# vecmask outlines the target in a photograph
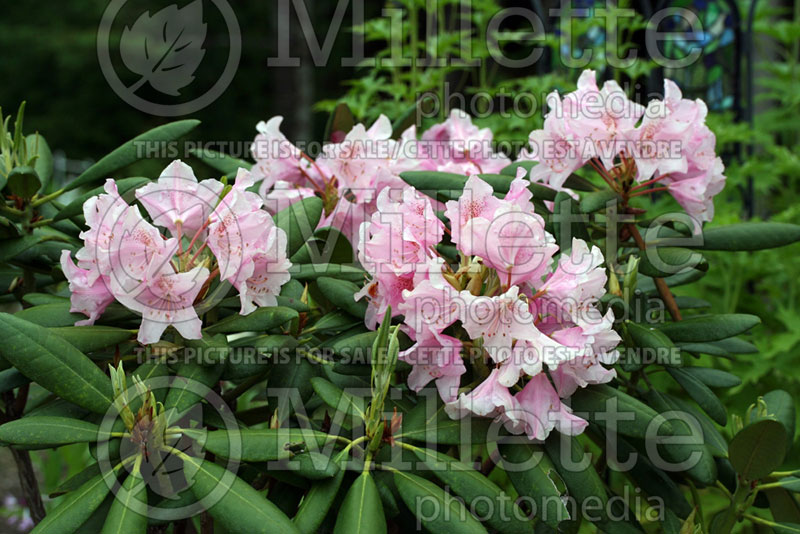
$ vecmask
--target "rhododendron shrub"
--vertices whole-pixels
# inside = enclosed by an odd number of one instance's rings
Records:
[[[319,152],[292,142],[281,133],[282,117],[258,123],[250,162],[180,143],[199,123],[190,119],[160,126],[118,147],[60,190],[51,184],[52,159],[43,136],[8,133],[0,117],[1,270],[4,308],[0,321],[0,446],[11,447],[35,534],[228,532],[284,534],[334,532],[531,533],[601,531],[609,534],[731,532],[742,519],[782,532],[796,532],[792,446],[795,435],[794,400],[785,390],[763,391],[748,410],[725,405],[725,390],[742,382],[726,370],[725,358],[753,358],[759,317],[719,311],[685,287],[718,271],[707,251],[756,251],[800,242],[800,225],[770,222],[721,225],[713,219],[713,202],[726,180],[703,102],[684,99],[675,83],[666,80],[663,97],[640,103],[630,100],[622,86],[585,71],[573,92],[550,94],[543,129],[532,132],[521,154],[508,154],[492,146],[493,134],[460,110],[409,127],[382,116],[371,125],[359,124],[340,106]],[[44,499],[28,451],[66,446],[86,465]],[[159,176],[126,177],[125,169],[153,147],[186,148]]]

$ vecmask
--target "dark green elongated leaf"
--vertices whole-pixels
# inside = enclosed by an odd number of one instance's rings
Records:
[[[10,391],[16,388],[30,383],[30,379],[19,372],[15,369],[7,369],[0,372],[0,393]]]
[[[289,271],[295,281],[306,281],[315,280],[321,277],[334,277],[341,280],[347,280],[356,282],[365,280],[366,272],[362,269],[348,265],[330,264],[294,264]]]
[[[77,489],[91,479],[100,474],[101,470],[98,463],[93,463],[65,481],[57,487],[54,493],[50,494],[50,498],[55,498],[55,497]]]
[[[306,358],[299,359],[292,357],[271,361],[267,389],[267,397],[270,404],[277,407],[279,421],[284,421],[297,409],[292,403],[298,400],[292,396],[299,393],[299,401],[307,402],[315,392],[310,381],[321,373],[320,367],[328,366],[312,363]]]
[[[150,144],[165,143],[177,140],[192,130],[201,123],[197,120],[182,120],[163,125],[150,130],[128,141],[114,150],[90,167],[74,180],[65,186],[64,190],[68,191],[90,183],[112,177],[113,173],[144,157],[141,147]]]
[[[686,269],[686,270],[676,274],[664,277],[665,282],[667,283],[668,287],[673,288],[692,283],[704,277],[707,271],[703,271],[696,269]],[[637,288],[647,294],[651,294],[657,291],[653,278],[640,273],[637,279]]]
[[[73,443],[86,442],[94,442],[109,438],[107,434],[101,433],[98,425],[88,421],[63,417],[49,416],[40,416],[36,417],[27,417],[9,422],[0,427],[0,440],[10,444],[39,448],[50,448]]]
[[[604,484],[590,462],[582,469],[578,469],[577,465],[582,465],[585,458],[585,453],[579,441],[573,436],[553,434],[545,442],[545,450],[559,475],[566,485],[570,496],[574,498],[580,506],[587,498],[600,499],[601,507],[605,511],[608,497]]]
[[[364,321],[360,321],[349,314],[343,312],[338,310],[335,310],[323,316],[309,328],[304,331],[308,332],[313,329],[314,332],[325,333],[333,333],[342,331],[362,323]]]
[[[531,521],[524,521],[525,513],[493,482],[471,467],[449,456],[427,449],[414,448],[414,452],[421,461],[432,470],[435,476],[448,487],[451,492],[463,498],[470,510],[474,510],[476,516],[494,529],[508,534],[527,533],[533,533],[533,527]]]
[[[20,166],[12,169],[7,176],[7,186],[11,194],[27,200],[31,198],[41,187],[41,181],[35,169],[29,166]]]
[[[366,332],[339,339],[330,346],[334,354],[346,359],[350,363],[358,363],[365,364],[371,362],[371,353],[373,345],[377,337],[377,332]]]
[[[576,202],[568,193],[562,191],[557,194],[554,200],[553,215],[554,237],[562,250],[567,250],[571,249],[573,238],[579,238],[589,242],[589,237],[586,227],[587,217],[585,214],[581,214]]]
[[[767,406],[767,418],[776,420],[782,424],[786,430],[787,434],[787,456],[794,442],[795,432],[796,416],[795,399],[787,392],[783,390],[774,390],[763,395],[763,399]]]
[[[53,157],[49,145],[43,136],[37,133],[29,134],[26,138],[26,143],[29,157],[35,153],[36,159],[33,165],[36,172],[42,184],[41,191],[46,192],[51,182],[54,171]]]
[[[688,318],[678,322],[666,323],[659,325],[659,329],[669,337],[675,343],[687,342],[706,342],[720,340],[738,335],[749,330],[761,322],[757,316],[745,314],[718,314],[705,316]]]
[[[581,196],[580,208],[583,213],[591,213],[605,209],[610,202],[614,207],[620,200],[619,194],[614,191],[608,190],[604,190],[602,191],[591,192]]]
[[[317,283],[321,291],[328,300],[335,306],[347,312],[356,317],[363,319],[366,313],[367,305],[366,299],[356,302],[354,296],[360,289],[357,285],[349,281],[326,277],[321,277],[317,279]]]
[[[460,501],[450,496],[440,487],[424,479],[413,474],[394,470],[394,480],[400,495],[406,505],[428,531],[434,534],[487,534],[486,530],[480,522],[472,516]]]
[[[800,524],[796,523],[770,523],[770,526],[776,534],[800,534]]]
[[[706,343],[680,343],[678,346],[683,350],[690,352],[707,354],[715,356],[727,356],[731,354],[753,354],[758,353],[758,349],[751,343],[738,338],[728,338],[720,340]]]
[[[628,443],[620,438],[617,442],[617,457],[623,459],[630,458],[632,454],[636,454],[636,460],[630,469],[629,474],[636,484],[649,495],[662,498],[667,509],[671,510],[683,519],[690,515],[693,509],[676,483],[662,470],[655,467],[645,455],[638,455],[637,451]]]
[[[675,299],[676,303],[680,309],[693,309],[708,308],[712,306],[710,302],[700,298],[685,296],[676,296]]]
[[[698,409],[688,401],[682,398],[664,394],[668,401],[674,408],[680,410],[693,417],[699,425],[703,434],[703,440],[710,453],[717,458],[726,458],[728,454],[728,444],[727,440],[720,432],[718,428],[712,420],[704,413]]]
[[[363,472],[353,483],[346,495],[340,509],[334,529],[334,534],[384,534],[388,531],[382,505],[376,484],[369,472]]]
[[[747,480],[757,480],[768,475],[782,464],[785,454],[787,434],[783,425],[777,421],[769,420],[762,420],[749,425],[736,434],[729,444],[729,457],[732,464],[737,473]]]
[[[640,438],[646,437],[648,428],[652,422],[665,433],[671,432],[671,425],[649,406],[634,398],[612,387],[605,385],[595,385],[577,390],[571,398],[573,411],[577,413],[587,413],[590,420],[605,427],[607,422],[604,416],[608,414],[613,421],[615,412],[620,415],[620,419],[616,421],[616,429],[620,434]]]
[[[667,367],[669,373],[701,408],[719,424],[723,426],[727,423],[727,413],[721,402],[713,392],[697,377],[691,373],[686,371],[682,368],[677,368]]]
[[[341,468],[333,478],[316,481],[311,487],[304,497],[293,521],[298,530],[304,534],[316,534],[329,511],[340,489],[346,470]]]
[[[700,367],[683,367],[682,371],[692,376],[707,386],[712,387],[728,388],[737,386],[741,384],[741,379],[737,376],[722,370],[712,368]]]
[[[501,445],[500,450],[503,457],[503,467],[520,496],[530,499],[537,505],[536,515],[549,526],[556,529],[561,522],[570,519],[569,511],[561,499],[562,494],[557,484],[563,484],[552,462],[545,453],[541,445],[519,443]]]
[[[464,188],[467,178],[465,175],[447,172],[427,171],[407,171],[400,173],[400,176],[405,182],[421,192],[432,196],[438,200],[450,200],[459,197]]]
[[[201,401],[205,392],[202,387],[194,383],[198,383],[207,388],[212,388],[218,381],[224,368],[221,364],[208,366],[195,363],[186,363],[180,365],[177,370],[178,377],[170,388],[164,403],[168,422],[172,423],[182,416],[185,412]]]
[[[103,526],[101,534],[147,534],[148,520],[146,513],[147,507],[147,484],[140,475],[130,474],[122,484],[122,490],[117,492]]]
[[[0,313],[0,336],[4,341],[0,348],[0,354],[10,362],[21,372],[44,387],[71,402],[96,413],[105,413],[112,402],[112,391],[109,379],[93,362],[67,342],[44,328],[8,314]]]
[[[298,534],[298,530],[287,516],[274,504],[263,496],[246,482],[224,468],[209,461],[193,458],[184,458],[184,473],[187,479],[194,482],[191,486],[191,490],[213,518],[229,530],[235,532],[246,532],[250,534]]]
[[[800,523],[800,507],[795,497],[789,491],[779,488],[763,490],[768,498],[770,510],[775,521],[782,522],[795,522]]]
[[[674,275],[687,269],[692,269],[700,271],[708,271],[708,264],[704,257],[699,253],[690,249],[674,247],[650,247],[644,252],[640,253],[641,260],[639,266],[639,272],[647,276],[656,277],[663,277]]]
[[[21,237],[10,239],[5,239],[0,242],[0,263],[10,260],[44,240],[44,236],[36,234],[29,234]]]
[[[22,298],[23,302],[32,306],[37,306],[47,304],[63,304],[69,302],[69,298],[50,294],[48,293],[27,293]]]
[[[73,534],[78,531],[81,526],[105,500],[114,482],[114,472],[110,470],[105,473],[99,474],[95,476],[75,490],[70,492],[59,504],[54,510],[50,511],[40,523],[32,530],[30,534]]]
[[[190,150],[192,156],[198,159],[210,167],[218,171],[227,176],[231,179],[235,177],[240,167],[249,170],[252,168],[253,164],[247,161],[237,158],[215,151],[204,148],[200,149],[194,149]]]
[[[292,257],[309,238],[313,236],[315,230],[322,216],[323,208],[322,200],[317,197],[311,197],[293,204],[279,212],[274,217],[276,225],[285,231],[287,236],[287,256]]]
[[[291,471],[304,478],[311,480],[322,480],[331,478],[337,475],[340,469],[337,463],[329,457],[317,452],[311,451],[307,451],[295,455],[288,459],[279,462],[289,471]]]
[[[648,404],[662,414],[669,413],[669,419],[673,429],[674,440],[667,437],[661,439],[658,448],[662,458],[677,466],[686,466],[686,474],[694,481],[705,486],[713,485],[717,477],[717,467],[710,449],[706,444],[703,429],[697,418],[677,404],[673,398],[652,389],[647,392],[646,397]],[[692,436],[691,441],[687,436]]]
[[[131,339],[136,333],[129,330],[107,326],[93,326],[76,326],[50,328],[49,330],[60,337],[64,339],[76,348],[83,352],[89,352],[117,345]]]
[[[800,241],[800,225],[773,222],[755,223],[741,223],[711,228],[703,230],[703,244],[693,248],[700,248],[705,250],[748,251],[760,250],[780,247]]]
[[[19,311],[14,316],[38,325],[48,327],[65,327],[72,326],[78,321],[87,319],[85,315],[78,313],[73,313],[69,311],[71,306],[69,301],[39,305]]]
[[[332,438],[326,434],[311,429],[287,428],[277,429],[242,429],[238,431],[216,430],[208,432],[196,430],[187,430],[186,434],[198,441],[204,449],[220,457],[229,458],[232,449],[235,459],[247,462],[265,462],[288,458],[292,454],[292,450],[303,450],[314,449]]]
[[[83,214],[83,205],[89,198],[104,193],[104,186],[101,185],[77,197],[59,211],[53,219],[57,221]],[[135,190],[151,181],[149,178],[141,177],[131,177],[115,181],[119,194],[125,198],[128,198],[127,192]]]
[[[639,360],[631,363],[642,363],[642,357],[648,357],[652,354],[655,358],[657,363],[667,363],[673,361],[675,348],[671,340],[661,331],[652,327],[630,321],[625,321],[625,327],[633,342],[641,350],[631,352],[630,360]]]
[[[791,492],[800,493],[800,478],[791,476],[793,477],[784,477],[773,483],[770,483],[776,485]]]
[[[204,329],[209,333],[213,334],[224,333],[235,333],[249,331],[256,331],[260,332],[272,329],[282,325],[298,317],[298,312],[293,309],[279,306],[275,307],[265,307],[259,308],[247,315],[234,314]]]
[[[293,264],[310,264],[319,263],[350,264],[354,261],[353,247],[348,238],[338,229],[330,227],[316,229],[312,238],[307,241],[290,259]]]
[[[336,410],[340,410],[348,414],[359,417],[361,420],[365,419],[365,399],[352,395],[342,390],[331,382],[320,377],[315,377],[311,379],[311,384],[314,390],[325,403],[330,407]]]
[[[468,416],[461,420],[451,419],[444,410],[444,405],[440,403],[437,409],[430,412],[426,402],[421,402],[405,415],[402,422],[401,433],[395,437],[400,439],[431,443],[454,445],[465,443],[485,443],[490,421],[485,418]]]
[[[225,361],[225,370],[221,379],[228,380],[235,380],[257,375],[266,371],[269,360],[277,355],[291,354],[297,345],[297,341],[294,337],[286,335],[275,335],[271,334],[246,338],[240,338],[230,343],[232,348],[246,347],[256,349],[252,359],[248,357],[249,353],[243,351],[241,359],[236,355],[241,354],[234,350]]]

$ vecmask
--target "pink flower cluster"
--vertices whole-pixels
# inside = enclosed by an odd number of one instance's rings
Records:
[[[332,226],[340,230],[355,244],[360,227],[378,208],[378,193],[386,187],[403,188],[399,173],[412,170],[428,170],[452,172],[460,174],[495,173],[511,163],[507,157],[492,151],[492,132],[487,128],[481,129],[473,124],[469,115],[455,108],[447,120],[430,128],[418,139],[415,125],[406,129],[397,140],[392,139],[392,125],[388,118],[381,115],[369,129],[362,124],[355,125],[341,141],[325,145],[319,157],[314,161],[286,139],[279,128],[283,118],[278,116],[257,125],[258,134],[251,150],[256,163],[252,170],[256,180],[261,180],[260,192],[268,210],[274,213],[295,202],[314,195],[321,196],[326,202],[326,216],[320,222],[320,227]]]
[[[460,198],[445,205],[449,229],[435,216],[430,200],[409,186],[399,190],[383,190],[379,195],[379,211],[362,225],[358,258],[372,277],[357,299],[368,298],[367,326],[374,328],[390,307],[394,315],[403,315],[405,330],[416,343],[400,356],[412,366],[408,384],[416,392],[433,380],[451,418],[471,413],[501,420],[510,432],[527,434],[531,439],[543,440],[554,428],[569,434],[580,433],[586,425],[564,402],[578,387],[610,381],[616,373],[603,365],[616,362],[619,337],[613,330],[613,312],[602,315],[595,305],[605,292],[606,277],[601,251],[576,238],[554,263],[559,248],[534,209],[522,170],[503,199],[495,196],[492,187],[477,176],[470,177]],[[460,262],[452,267],[436,251],[446,231],[459,252]],[[460,387],[470,362],[473,376],[481,382],[472,389]]]
[[[186,339],[200,339],[202,323],[194,307],[196,300],[202,298],[218,274],[220,282],[228,282],[239,291],[242,315],[250,314],[257,306],[274,306],[281,287],[290,277],[288,270],[291,264],[286,257],[286,237],[284,231],[276,227],[269,213],[261,209],[263,202],[260,195],[247,191],[255,182],[252,174],[241,168],[232,187],[212,179],[199,182],[189,166],[176,159],[163,171],[158,180],[135,191],[136,198],[144,207],[152,222],[147,221],[136,206],[128,205],[119,194],[114,179],[106,180],[105,193],[88,199],[84,205],[84,217],[89,230],[80,233],[85,245],[76,253],[77,265],[73,262],[69,250],[62,253],[61,264],[71,292],[71,311],[85,314],[88,318],[75,325],[93,324],[114,300],[143,316],[137,339],[144,344],[156,343],[170,324]],[[171,237],[164,237],[158,227],[166,229]]]
[[[725,181],[723,162],[715,153],[715,136],[706,125],[707,107],[701,100],[683,99],[678,85],[665,79],[664,100],[651,100],[646,107],[630,100],[616,82],[608,81],[598,88],[594,71],[588,70],[582,73],[577,85],[577,90],[562,97],[553,91],[547,98],[549,110],[542,129],[531,132],[529,139],[531,150],[521,155],[520,159],[540,162],[531,170],[530,179],[561,189],[568,176],[589,162],[620,192],[631,191],[631,182],[638,184],[632,191],[660,182],[695,221],[695,227],[713,218],[713,197],[723,189]]]

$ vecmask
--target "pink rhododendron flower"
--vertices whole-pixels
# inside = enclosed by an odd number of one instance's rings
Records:
[[[262,181],[261,189],[265,192],[271,188],[277,182],[281,181],[292,184],[301,184],[305,179],[305,174],[310,164],[302,158],[300,150],[292,144],[279,129],[284,117],[276,116],[266,122],[261,121],[256,126],[258,133],[251,148],[251,152],[256,162],[252,169],[256,181]]]
[[[433,126],[422,135],[420,152],[425,160],[422,165],[426,169],[468,175],[480,173],[497,173],[511,163],[508,157],[499,153],[495,153],[492,147],[493,135],[489,128],[479,128],[473,124],[469,115],[460,109],[454,108],[445,122]]]
[[[526,433],[531,439],[544,440],[554,428],[565,435],[576,435],[582,433],[588,422],[572,414],[571,410],[563,403],[544,373],[531,378],[520,392],[513,396],[513,405],[505,413],[506,428],[515,433]]]
[[[468,393],[462,393],[457,400],[445,405],[445,410],[451,418],[461,418],[471,413],[480,416],[498,418],[514,408],[514,400],[508,388],[499,382],[499,370],[494,369],[485,380]]]
[[[172,325],[185,339],[202,338],[202,323],[195,309],[196,302],[205,294],[214,278],[230,282],[238,290],[242,314],[250,313],[258,306],[275,306],[277,294],[290,277],[288,270],[291,264],[286,257],[286,236],[262,207],[262,197],[247,190],[254,185],[255,177],[249,172],[240,168],[233,186],[227,188],[217,180],[198,182],[190,168],[177,160],[166,168],[157,182],[149,184],[136,192],[137,199],[145,205],[153,223],[146,220],[136,206],[129,206],[119,197],[114,180],[106,181],[105,193],[89,199],[84,205],[84,213],[89,229],[83,232],[84,247],[77,252],[78,265],[73,264],[67,252],[62,257],[62,268],[70,283],[72,310],[86,314],[89,319],[75,324],[93,324],[113,299],[143,316],[137,339],[145,345],[158,342],[168,326]],[[164,236],[155,225],[164,227],[171,237]]]
[[[191,167],[176,159],[163,170],[158,180],[136,190],[136,197],[143,205],[155,225],[167,228],[174,236],[178,236],[178,226],[185,235],[192,235],[198,231],[214,208],[224,185],[220,181],[208,179],[198,182]]]
[[[76,313],[83,313],[89,319],[76,322],[76,326],[92,325],[95,321],[105,310],[108,305],[114,301],[114,295],[108,290],[108,277],[92,277],[92,271],[80,268],[75,265],[68,250],[63,250],[60,261],[63,272],[69,283],[71,307],[70,311]]]
[[[456,399],[461,376],[467,371],[460,354],[463,345],[460,340],[438,332],[434,329],[425,328],[415,333],[416,343],[407,350],[400,354],[400,359],[414,366],[408,378],[409,387],[414,391],[418,391],[434,379],[441,398],[446,402],[451,402]]]

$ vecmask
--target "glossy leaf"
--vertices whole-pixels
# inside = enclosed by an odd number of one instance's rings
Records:
[[[81,526],[105,500],[115,479],[114,472],[109,470],[105,473],[96,475],[77,489],[66,495],[56,508],[49,512],[41,522],[32,530],[30,534],[73,534],[78,531]]]
[[[115,172],[142,158],[142,146],[162,144],[177,140],[188,133],[201,123],[197,120],[182,120],[166,124],[152,129],[128,141],[114,150],[91,166],[74,180],[65,186],[64,190],[69,191],[84,185],[112,177]]]
[[[658,426],[664,434],[671,432],[671,425],[662,419],[659,414],[646,404],[615,388],[605,385],[595,385],[577,389],[571,398],[573,411],[579,414],[587,413],[590,420],[602,426],[606,425],[603,415],[618,412],[622,417],[615,422],[617,430],[620,434],[634,437],[643,438],[647,436],[648,428],[656,428],[655,426],[651,427],[651,423]]]
[[[504,459],[502,465],[510,480],[520,496],[527,497],[537,504],[536,516],[552,528],[557,529],[560,523],[570,518],[569,511],[561,498],[562,494],[557,484],[564,485],[549,457],[545,454],[541,445],[520,443],[516,444],[501,445],[500,450]]]
[[[289,428],[277,429],[242,429],[237,431],[217,430],[208,432],[196,430],[187,430],[186,434],[197,440],[205,450],[223,458],[231,458],[231,449],[235,459],[247,462],[264,462],[288,458],[293,452],[289,449],[300,450],[315,449],[331,439],[327,434],[309,429]]]
[[[365,417],[365,399],[354,396],[344,391],[332,383],[320,377],[311,378],[311,384],[314,390],[327,405],[335,410],[340,410],[350,415],[355,416],[363,420]]]
[[[101,534],[146,534],[148,525],[148,517],[139,512],[147,511],[147,484],[140,475],[129,474],[123,483],[121,491],[117,492],[103,526]]]
[[[82,353],[60,337],[39,326],[5,313],[0,313],[0,337],[4,340],[0,347],[0,354],[10,362],[21,372],[47,389],[67,400],[96,413],[105,413],[112,402],[112,391],[109,379],[97,366]]]
[[[363,319],[366,313],[367,305],[367,300],[364,298],[357,302],[353,297],[360,289],[357,285],[351,282],[334,278],[326,277],[321,277],[317,279],[317,283],[321,292],[334,306],[347,312],[356,317]]]
[[[710,390],[708,386],[695,375],[682,368],[667,367],[667,371],[683,388],[689,395],[714,421],[723,426],[727,423],[727,413],[722,403],[714,393]]]
[[[313,234],[322,216],[323,208],[322,200],[317,197],[311,197],[295,203],[284,209],[275,215],[274,219],[277,226],[285,231],[287,236],[287,256],[292,257]]]
[[[50,328],[49,330],[65,340],[82,352],[91,352],[105,348],[114,346],[129,340],[135,336],[135,332],[115,327],[91,325],[93,326],[75,326]]]
[[[334,534],[384,534],[388,531],[382,505],[376,484],[369,472],[363,472],[353,483],[348,491],[340,508],[334,530]]]
[[[250,331],[264,332],[280,326],[298,317],[298,313],[295,309],[277,306],[275,307],[263,307],[259,308],[247,315],[234,314],[219,321],[209,326],[205,330],[209,333],[213,334],[224,333],[236,333]]]
[[[747,480],[756,480],[767,476],[782,464],[785,455],[787,435],[785,428],[781,423],[771,420],[762,420],[749,425],[736,434],[731,441],[729,447],[729,456],[731,463],[738,474]]]
[[[767,249],[785,246],[800,241],[800,225],[774,222],[755,223],[749,222],[709,228],[703,231],[703,244],[694,248],[701,248],[705,250],[738,251],[751,251]]]
[[[664,333],[675,343],[700,342],[707,342],[720,340],[736,336],[749,330],[761,322],[757,316],[745,314],[719,314],[688,318],[678,322],[665,323],[659,326],[660,330]]]
[[[36,417],[26,417],[9,422],[0,426],[0,441],[15,445],[21,445],[27,448],[50,448],[68,444],[84,442],[95,442],[109,437],[105,434],[101,434],[100,428],[97,424],[84,420],[53,416],[38,416]]]

